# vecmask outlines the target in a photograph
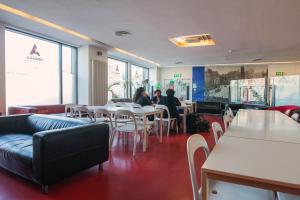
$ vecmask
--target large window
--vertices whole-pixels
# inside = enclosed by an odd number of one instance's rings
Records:
[[[148,92],[150,88],[149,85],[149,69],[144,67],[139,66],[132,64],[129,62],[122,61],[111,58],[109,58],[108,61],[108,100],[112,99],[113,98],[132,98],[136,89],[139,87],[145,87],[145,88]]]
[[[109,58],[108,61],[108,100],[112,99],[113,98],[123,98],[127,97],[128,80],[127,77],[127,64],[128,63]]]
[[[145,88],[149,93],[149,69],[147,68],[142,67],[134,65],[131,65],[131,79],[132,87],[132,91],[131,93],[133,98],[134,92],[135,92],[137,88],[141,87],[145,87]]]
[[[7,106],[20,105],[35,105],[67,103],[72,103],[76,101],[76,52],[76,48],[66,46],[56,42],[54,42],[29,35],[9,30],[5,30],[5,37],[6,75],[6,98]]]

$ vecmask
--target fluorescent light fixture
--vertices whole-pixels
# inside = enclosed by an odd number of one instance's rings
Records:
[[[118,48],[113,48],[113,50],[123,54],[126,55],[139,59],[152,64],[158,66],[160,66],[160,64],[150,60],[134,54],[122,49]]]
[[[91,42],[99,43],[103,44],[102,43],[90,37],[80,33],[64,27],[46,20],[35,16],[30,14],[14,8],[1,3],[0,4],[0,10],[2,10],[16,15],[32,21],[52,28],[80,38]],[[160,66],[160,64],[134,54],[124,50],[118,48],[114,48],[114,50],[129,56],[142,60],[155,65]]]
[[[208,46],[215,45],[215,41],[212,38],[210,34],[202,34],[198,35],[182,36],[171,38],[168,39],[177,46],[180,47],[189,47],[204,46]]]

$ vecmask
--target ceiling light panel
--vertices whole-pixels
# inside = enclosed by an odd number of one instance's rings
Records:
[[[188,47],[205,46],[210,46],[215,45],[215,41],[212,38],[210,34],[200,34],[200,35],[182,36],[171,38],[168,39],[177,46],[180,47]]]

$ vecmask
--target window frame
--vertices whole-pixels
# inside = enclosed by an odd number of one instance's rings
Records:
[[[75,88],[74,93],[75,91],[75,98],[74,100],[77,105],[78,101],[78,47],[68,44],[52,39],[46,37],[38,34],[36,34],[10,27],[5,27],[5,31],[9,31],[18,34],[34,38],[48,42],[50,42],[58,45],[59,46],[58,55],[59,60],[58,64],[59,72],[59,88],[57,88],[58,90],[59,95],[59,99],[58,99],[60,104],[63,104],[63,61],[62,63],[63,57],[62,58],[63,53],[62,50],[63,46],[65,46],[71,48],[75,53],[74,65],[75,69],[74,68],[75,76],[75,82],[74,84]]]
[[[126,63],[126,76],[125,74],[126,80],[124,81],[128,81],[130,83],[130,87],[127,87],[126,90],[126,94],[124,98],[133,98],[134,92],[133,90],[132,92],[132,87],[131,83],[132,79],[132,65],[142,68],[147,70],[147,74],[149,79],[150,79],[150,68],[134,62],[124,59],[117,57],[111,56],[106,57],[109,59],[115,60],[117,61]]]

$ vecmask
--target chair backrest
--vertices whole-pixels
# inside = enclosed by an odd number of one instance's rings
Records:
[[[91,117],[90,112],[87,108],[86,106],[76,106],[74,107],[73,108],[74,113],[76,119],[77,116],[77,112],[78,113],[80,118],[81,118],[83,113],[87,113],[90,119],[92,120]]]
[[[156,104],[155,109],[165,110],[167,113],[167,118],[170,119],[170,113],[168,107],[164,105],[157,105]]]
[[[198,149],[202,149],[204,151],[205,155],[205,161],[209,154],[209,149],[204,137],[198,134],[193,134],[195,135],[190,136],[188,140],[187,141],[187,152],[189,168],[192,185],[194,200],[199,200],[201,199],[200,194],[201,196],[201,188],[199,188],[197,181],[196,174],[194,158],[195,153]]]
[[[115,127],[118,127],[118,124],[122,124],[133,123],[135,127],[135,131],[137,132],[137,123],[134,113],[130,112],[132,111],[126,110],[118,110],[115,114]],[[126,120],[124,120],[124,116],[127,116]]]
[[[298,121],[299,115],[299,113],[295,113],[293,114],[292,114],[291,118],[296,121]]]
[[[136,108],[141,108],[143,107],[139,104],[133,103],[131,103],[131,107]]]
[[[233,119],[234,118],[234,114],[231,108],[229,107],[228,106],[228,111],[227,112],[229,113],[227,113],[230,118]]]
[[[228,126],[230,122],[228,115],[224,115],[223,118],[224,126],[226,132],[228,128]]]
[[[291,111],[292,110],[288,109],[284,112],[288,117],[290,115]]]
[[[108,120],[108,121],[110,124],[111,128],[113,128],[113,124],[112,120],[111,113],[109,113],[106,109],[102,108],[96,108],[98,109],[94,109],[94,119],[96,123],[96,118],[100,115],[102,118],[104,114]]]
[[[144,112],[154,112],[155,110],[156,109],[152,106],[143,106],[142,109]]]
[[[221,137],[224,133],[221,126],[218,122],[213,122],[212,125],[213,132],[215,141],[215,145],[216,144],[218,143],[219,135],[219,133]]]

